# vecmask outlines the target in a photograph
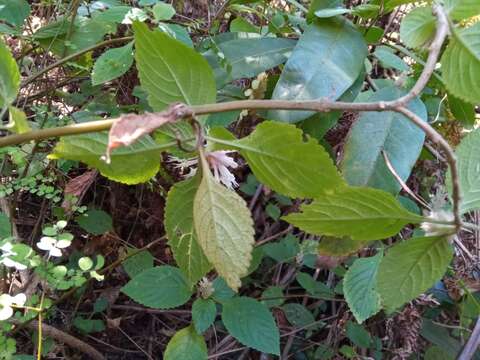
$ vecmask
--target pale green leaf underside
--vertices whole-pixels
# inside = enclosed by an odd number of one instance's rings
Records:
[[[480,130],[477,129],[466,136],[456,149],[458,173],[459,172],[460,187],[462,194],[462,200],[460,209],[462,214],[475,209],[480,209]],[[451,174],[449,170],[447,177],[449,191],[451,194]]]
[[[417,297],[428,289],[443,276],[452,258],[453,251],[451,246],[446,238],[434,237],[411,238],[391,248],[381,262],[378,270],[377,281],[377,290],[380,294],[385,308],[389,311],[392,311]]]
[[[335,237],[349,236],[353,239],[362,241],[383,239],[396,234],[407,224],[421,222],[423,218],[404,209],[392,195],[383,191],[370,188],[351,187],[339,189],[336,193],[321,194],[311,204],[302,206],[302,213],[294,213],[283,217],[284,220],[309,233],[320,235],[337,236]]]
[[[385,112],[363,112],[354,124],[351,129],[346,142],[344,158],[341,165],[341,169],[346,180],[350,185],[372,187],[384,190],[396,195],[401,187],[387,166],[384,156],[386,154],[396,172],[402,180],[406,181],[410,175],[412,169],[420,154],[425,137],[424,132],[401,114],[390,111]],[[372,102],[393,100],[402,96],[406,92],[395,87],[385,87],[374,93],[368,101]],[[426,107],[419,99],[415,99],[408,104],[408,108],[423,119],[427,119]]]
[[[442,68],[442,75],[448,91],[457,97],[474,104],[480,104],[480,23],[477,23],[465,29],[455,29],[451,38],[450,42],[441,59]]]
[[[207,360],[208,356],[208,350],[204,338],[196,332],[192,325],[177,332],[170,340],[165,351],[164,356],[164,360]]]
[[[419,7],[421,8],[416,8],[409,12],[402,20],[400,28],[400,36],[402,41],[410,48],[418,48],[424,46],[434,36],[436,27],[436,20],[432,12],[432,7]]]
[[[131,146],[115,149],[111,156],[111,163],[108,164],[100,158],[105,154],[108,142],[108,134],[105,132],[71,136],[62,138],[49,157],[53,159],[58,159],[60,158],[84,162],[88,165],[98,169],[103,176],[115,181],[127,184],[136,184],[147,181],[157,173],[159,169],[161,157],[161,152],[175,146],[176,142],[161,144],[156,143],[151,137],[147,136],[143,137]]]
[[[379,265],[383,255],[380,253],[375,256],[367,258],[360,258],[356,260],[346,273],[344,279],[343,288],[345,299],[357,322],[361,323],[381,310],[380,298],[376,288],[376,278]]]
[[[182,305],[188,301],[192,294],[188,283],[179,269],[171,266],[161,266],[149,269],[142,272],[131,280],[122,288],[122,292],[137,302],[146,306],[159,309],[168,309]]]
[[[209,263],[197,241],[197,237],[194,230],[193,219],[193,209],[194,199],[199,183],[199,178],[195,177],[178,183],[176,183],[168,193],[165,211],[165,226],[168,238],[168,243],[172,250],[176,262],[192,285],[202,278],[212,267]]]
[[[311,198],[345,184],[327,152],[312,138],[304,141],[302,131],[294,126],[275,122],[262,122],[250,136],[234,142],[234,143],[246,160],[257,179],[275,191],[293,197]]]
[[[455,20],[460,20],[467,19],[473,16],[480,15],[480,2],[477,0],[444,0],[445,9],[449,15],[449,17]]]
[[[123,47],[106,50],[97,60],[94,65],[92,73],[92,85],[96,86],[97,85],[110,81],[119,77],[126,73],[129,70],[133,63],[133,42],[131,42]]]
[[[237,290],[241,284],[241,278],[247,274],[251,259],[254,240],[253,220],[244,200],[235,192],[226,188],[214,179],[207,166],[205,166],[202,180],[195,196],[193,208],[194,224],[198,242],[208,260],[232,289]]]
[[[148,100],[151,107],[156,111],[164,110],[169,105],[176,102],[181,102],[191,105],[207,104],[215,102],[216,96],[216,87],[213,73],[206,60],[199,54],[189,47],[160,31],[150,31],[146,24],[135,22],[133,26],[135,37],[135,45],[136,49],[135,56],[140,79],[142,86],[148,93]]]
[[[267,306],[251,298],[245,297],[236,297],[223,302],[222,320],[229,333],[242,344],[262,352],[276,355],[280,355],[280,342],[279,331],[274,319]]]
[[[364,66],[364,61],[367,54],[367,48],[363,36],[346,20],[338,17],[315,22],[309,26],[301,37],[287,62],[273,93],[272,99],[283,100],[310,100],[320,98],[325,98],[331,100],[336,100],[354,83]],[[295,123],[311,116],[312,112],[298,111],[274,110],[269,112],[268,118],[284,122]]]

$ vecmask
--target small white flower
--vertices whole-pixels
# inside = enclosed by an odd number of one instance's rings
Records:
[[[0,295],[0,321],[6,320],[8,319],[13,315],[14,311],[12,307],[13,303],[14,304],[18,306],[22,306],[26,303],[26,298],[25,294],[21,293],[13,297],[8,294],[4,294]]]
[[[179,170],[181,171],[184,178],[189,178],[193,177],[196,173],[197,169],[192,167],[198,165],[198,158],[182,159],[171,155],[168,157],[168,161],[178,163],[174,165],[175,169]]]
[[[62,253],[60,249],[66,248],[71,245],[71,241],[69,240],[63,240],[65,239],[58,240],[54,238],[46,236],[45,236],[40,239],[40,242],[37,243],[37,247],[42,250],[48,251],[49,252],[49,256],[57,257],[61,257]]]
[[[428,222],[424,222],[420,224],[422,229],[425,232],[426,236],[436,236],[451,235],[455,233],[455,225],[441,224]],[[451,212],[444,210],[440,210],[436,211],[434,210],[426,217],[435,221],[450,222],[454,222],[454,216]]]
[[[23,264],[13,260],[9,257],[18,255],[16,253],[12,251],[13,247],[14,246],[10,243],[8,242],[6,243],[0,247],[0,249],[3,253],[0,258],[0,263],[7,267],[13,267],[17,269],[18,270],[23,270],[27,269],[27,266]]]
[[[235,179],[235,176],[229,171],[229,167],[233,169],[237,168],[238,164],[230,157],[226,155],[234,151],[214,151],[206,154],[207,161],[212,169],[216,180],[224,184],[227,188],[232,189],[238,186],[238,184]]]

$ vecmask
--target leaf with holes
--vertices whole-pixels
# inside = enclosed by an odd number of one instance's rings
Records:
[[[341,189],[337,192],[324,194],[317,197],[311,204],[301,206],[302,213],[293,213],[282,218],[286,221],[309,233],[320,235],[326,235],[339,237],[348,236],[355,240],[376,240],[395,235],[408,223],[420,223],[423,218],[404,209],[400,203],[391,195],[383,191],[369,188],[352,187]]]
[[[477,129],[468,134],[462,141],[456,150],[457,159],[457,164],[459,175],[460,187],[462,194],[462,199],[460,209],[462,214],[473,210],[480,209],[480,129]],[[452,194],[451,177],[450,169],[447,175],[447,183],[450,195]]]
[[[128,282],[121,290],[124,293],[135,301],[146,306],[158,309],[168,309],[185,304],[190,298],[192,294],[189,284],[179,269],[171,266],[159,266],[143,271]]]
[[[351,128],[345,147],[345,152],[341,167],[344,177],[350,185],[359,186],[367,186],[382,189],[396,195],[402,187],[392,174],[386,163],[385,155],[399,177],[405,182],[410,175],[411,171],[421,152],[425,137],[424,132],[401,114],[391,111],[386,112],[363,112]],[[385,87],[376,92],[369,98],[369,102],[393,100],[405,95],[405,91],[392,87]],[[409,103],[408,108],[424,120],[428,119],[426,107],[418,98]]]
[[[392,311],[415,298],[427,290],[444,275],[451,260],[453,255],[453,250],[447,239],[442,237],[421,237],[407,240],[392,247],[381,261],[378,271],[377,280],[377,290],[381,297],[384,306],[388,311]]]
[[[241,284],[241,278],[247,274],[251,259],[254,240],[253,220],[245,202],[237,193],[224,187],[212,175],[206,160],[202,157],[202,172],[203,177],[194,199],[193,210],[194,227],[198,242],[206,257],[231,288],[237,291]]]
[[[376,289],[377,274],[379,265],[383,255],[381,252],[375,256],[367,258],[360,258],[355,261],[345,274],[343,284],[343,290],[345,299],[357,322],[361,323],[381,310],[380,297]]]
[[[195,177],[175,184],[171,189],[168,194],[165,211],[165,226],[168,238],[168,243],[172,250],[175,259],[178,265],[189,281],[193,285],[205,275],[212,267],[203,253],[202,249],[198,243],[197,236],[194,229],[193,216],[194,199],[200,182],[199,175]]]
[[[218,139],[214,142],[224,143],[238,149],[245,158],[257,179],[273,190],[292,197],[312,198],[322,193],[344,185],[343,181],[327,152],[314,139],[310,138],[304,141],[301,130],[292,125],[268,121],[258,125],[253,133],[242,139],[235,141],[223,141]]]
[[[367,53],[367,48],[362,35],[350,22],[341,18],[332,18],[314,22],[309,25],[301,37],[287,62],[273,93],[272,99],[281,100],[309,100],[321,98],[336,100],[353,84],[362,70]],[[271,110],[268,115],[269,119],[293,123],[303,120],[314,114],[308,111]]]
[[[188,105],[206,104],[215,102],[216,96],[216,87],[213,73],[206,60],[192,49],[160,31],[150,31],[146,24],[135,22],[133,26],[135,37],[135,45],[136,49],[135,56],[142,88],[148,92],[148,100],[151,107],[156,111],[164,110],[169,105],[176,102],[182,102]]]
[[[480,88],[478,85],[480,81],[480,22],[469,27],[461,29],[453,29],[453,35],[451,36],[449,44],[441,59],[442,69],[442,74],[448,91],[457,97],[474,104],[480,103]]]
[[[223,302],[222,320],[229,333],[242,344],[262,352],[276,355],[280,355],[280,340],[279,331],[274,319],[267,306],[249,297],[236,297]]]

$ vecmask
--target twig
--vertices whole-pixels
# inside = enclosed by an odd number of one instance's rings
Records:
[[[459,357],[458,356],[458,360],[468,360],[472,359],[476,352],[476,351],[480,344],[480,316],[477,320],[476,324],[472,333],[467,343],[464,347]]]
[[[95,360],[104,360],[106,359],[103,355],[90,345],[50,325],[42,324],[42,330],[44,334],[66,344],[72,348],[76,349],[83,353],[87,355],[91,358]],[[34,320],[29,323],[25,326],[32,330],[37,330],[39,325],[39,321]],[[23,324],[19,321],[14,318],[11,322],[18,325]]]
[[[382,150],[382,154],[386,163],[387,167],[396,180],[400,185],[405,192],[407,193],[415,200],[420,204],[426,208],[430,210],[432,210],[431,209],[428,203],[420,197],[415,194],[408,186],[398,174],[392,164],[387,155],[386,151]]]

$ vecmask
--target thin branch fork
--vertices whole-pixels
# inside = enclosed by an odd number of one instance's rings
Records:
[[[456,164],[456,158],[453,150],[444,138],[430,125],[406,107],[409,102],[420,94],[427,84],[433,73],[437,64],[442,46],[449,32],[449,25],[447,16],[443,8],[439,5],[434,5],[433,9],[437,19],[437,28],[435,36],[431,44],[427,61],[421,74],[413,88],[404,96],[392,101],[367,102],[359,103],[337,102],[326,99],[309,100],[305,101],[275,100],[246,100],[221,103],[191,106],[190,109],[193,114],[198,115],[226,112],[234,110],[255,109],[269,109],[296,110],[320,112],[327,112],[337,110],[356,112],[361,111],[394,111],[402,114],[424,131],[427,137],[439,146],[443,150],[451,170],[452,184],[452,196],[454,220],[457,231],[462,227],[462,221],[459,209],[461,198],[458,170]],[[33,140],[38,141],[54,137],[74,135],[108,130],[120,119],[107,119],[97,121],[29,132],[0,138],[0,147],[15,145]],[[28,83],[49,69],[44,70],[23,82]],[[166,112],[150,114],[150,117],[165,117]],[[128,115],[132,117],[136,115]]]

